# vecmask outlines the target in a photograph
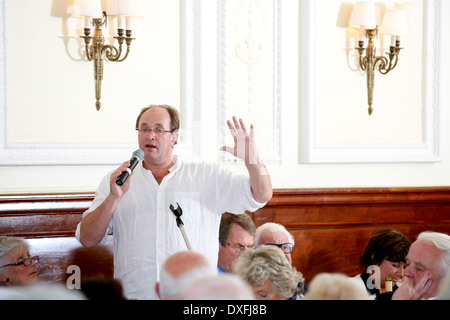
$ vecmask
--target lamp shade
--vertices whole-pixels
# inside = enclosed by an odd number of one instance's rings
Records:
[[[396,2],[393,8],[394,9],[401,9],[405,11],[406,13],[407,20],[408,26],[408,31],[411,31],[414,22],[413,19],[414,10],[413,9],[413,5],[410,3],[402,1],[398,1],[400,2]]]
[[[103,12],[101,6],[101,1],[99,0],[74,0],[74,7],[75,9],[74,16],[80,16],[92,18],[102,18],[103,14]]]
[[[116,15],[133,16],[137,11],[136,0],[108,0],[107,3],[106,13],[109,15]]]
[[[377,27],[376,18],[376,12],[374,3],[366,1],[359,1],[355,3],[355,4],[350,17],[349,24],[350,27],[359,27],[367,29],[374,29]]]
[[[407,35],[407,22],[406,13],[404,10],[392,9],[388,9],[385,13],[383,19],[380,29],[380,32],[386,35],[403,36]]]
[[[142,0],[133,0],[135,3],[135,9],[136,9],[134,14],[132,15],[133,17],[142,18],[144,17],[144,12]]]

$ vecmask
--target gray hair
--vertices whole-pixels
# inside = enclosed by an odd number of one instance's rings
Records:
[[[260,226],[256,229],[254,241],[255,245],[262,245],[259,242],[261,235],[266,231],[268,231],[272,233],[277,232],[282,232],[286,235],[289,240],[290,243],[295,244],[294,237],[288,232],[284,226],[278,223],[268,222]]]
[[[252,248],[247,249],[241,256],[236,259],[235,270],[235,274],[239,275],[242,279],[252,286],[262,286],[266,280],[270,279],[272,283],[272,289],[287,299],[298,293],[303,293],[304,289],[304,280],[303,275],[292,266],[286,258],[282,251],[275,247],[263,245],[254,249]]]
[[[28,243],[22,238],[14,237],[0,236],[0,264],[2,265],[5,263],[4,260],[6,254],[14,248],[20,246],[24,247],[29,251],[30,251],[30,247]]]
[[[419,234],[417,241],[422,241],[434,244],[438,249],[445,251],[440,262],[441,266],[440,267],[440,275],[443,277],[450,269],[450,236],[444,233],[435,232],[431,231],[426,231]]]
[[[188,287],[190,283],[206,276],[217,275],[217,268],[210,265],[209,261],[204,256],[192,251],[182,251],[166,259],[161,268],[159,282],[159,291],[160,299],[163,300],[181,299],[185,291]],[[168,259],[176,255],[180,257],[187,254],[191,255],[197,255],[198,259],[197,263],[190,265],[185,265],[184,268],[185,268],[181,274],[174,275],[172,271],[168,270],[167,266],[168,264]]]
[[[346,275],[339,273],[319,273],[314,277],[309,286],[308,291],[305,295],[305,300],[369,300],[369,296],[365,288],[361,286],[358,279],[347,277]]]
[[[253,292],[248,284],[243,279],[236,275],[228,273],[226,274],[222,273],[203,277],[190,284],[183,295],[183,300],[255,300]]]

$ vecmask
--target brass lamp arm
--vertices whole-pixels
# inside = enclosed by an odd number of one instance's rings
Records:
[[[125,60],[127,58],[130,51],[130,48],[132,40],[135,40],[135,38],[132,38],[132,31],[130,30],[126,30],[126,36],[123,36],[123,30],[119,29],[118,36],[114,37],[118,41],[119,45],[119,49],[121,53],[122,51],[122,46],[125,39],[125,41],[127,46],[127,50],[123,58],[121,59],[119,59],[120,55],[114,60],[110,60],[112,61],[121,62]]]
[[[110,45],[104,45],[102,49],[102,54],[105,54],[105,57],[110,61],[117,61],[119,58],[122,52],[122,47],[120,44],[119,48],[114,47],[116,46]]]
[[[398,55],[401,48],[397,47],[391,47],[391,51],[387,53],[389,57],[389,62],[388,67],[386,67],[387,63],[387,58],[383,57],[384,59],[384,63],[380,64],[379,68],[377,69],[379,70],[381,74],[387,74],[387,73],[395,68],[398,62]]]
[[[114,60],[117,62],[121,62],[125,60],[127,58],[130,51],[130,46],[131,45],[127,44],[127,49],[125,54],[123,58],[118,60]]]
[[[373,110],[372,106],[373,102],[373,96],[375,73],[376,68],[379,72],[384,75],[388,73],[396,67],[398,62],[398,56],[401,49],[400,45],[400,41],[397,40],[395,46],[390,46],[390,52],[387,52],[388,58],[384,55],[380,56],[376,56],[376,49],[374,45],[374,40],[378,33],[378,28],[373,29],[366,29],[366,35],[368,39],[368,44],[366,48],[364,48],[364,41],[360,40],[358,45],[355,49],[359,52],[359,65],[362,71],[367,71],[368,106],[369,105],[368,111],[370,116]]]

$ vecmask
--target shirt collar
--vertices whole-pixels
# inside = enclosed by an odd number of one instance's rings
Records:
[[[176,172],[181,166],[182,164],[182,162],[181,158],[177,155],[173,155],[173,158],[174,164],[170,169],[169,167],[169,172],[172,173]]]
[[[173,166],[169,168],[169,172],[171,173],[175,172],[181,167],[183,162],[178,155],[174,155],[173,158],[174,164]],[[142,169],[146,170],[143,164],[144,160],[143,160],[139,162]]]

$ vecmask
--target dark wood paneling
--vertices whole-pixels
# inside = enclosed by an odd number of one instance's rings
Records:
[[[113,243],[112,236],[108,236],[108,242],[104,245],[93,248],[84,248],[75,237],[59,237],[37,238],[27,239],[32,249],[32,255],[37,255],[41,258],[38,267],[38,275],[40,280],[45,281],[55,281],[65,283],[69,277],[73,274],[73,271],[68,273],[68,267],[73,265],[80,267],[80,274],[81,278],[101,277],[106,278],[113,278]]]
[[[421,231],[432,230],[450,234],[450,187],[431,187],[429,188],[387,188],[353,189],[288,189],[275,191],[273,199],[264,207],[252,214],[254,221],[257,226],[270,221],[281,223],[294,235],[296,244],[292,255],[293,263],[304,275],[308,282],[319,272],[341,272],[351,276],[362,272],[359,259],[373,233],[379,229],[390,228],[400,231],[413,241]]]
[[[84,248],[74,237],[77,224],[81,221],[83,212],[91,205],[94,194],[84,194],[9,195],[0,196],[0,235],[15,236],[27,238],[32,250],[31,255],[39,255],[38,276],[43,281],[55,281],[65,283],[72,272],[67,273],[69,266],[75,265],[80,268],[80,277],[100,277],[113,278],[113,245],[112,236],[108,237],[108,241],[105,245],[94,248]]]
[[[83,212],[87,210],[91,204],[94,197],[92,193],[79,193],[75,194],[47,194],[25,195],[0,195],[0,235],[28,237],[28,238],[45,237],[73,236],[77,225],[81,220]]]
[[[293,263],[304,275],[308,282],[319,272],[340,272],[350,275],[355,275],[360,272],[359,258],[372,234],[382,228],[392,228],[404,233],[412,242],[421,231],[430,230],[450,233],[450,187],[427,187],[425,188],[366,188],[336,189],[282,189],[274,190],[274,196],[265,207],[251,214],[257,226],[269,221],[283,224],[294,235],[296,243],[293,254]],[[41,264],[40,275],[42,279],[63,281],[67,279],[67,267],[71,265],[79,265],[83,276],[101,275],[111,277],[113,273],[113,246],[111,236],[106,246],[89,249],[83,248],[74,237],[76,226],[82,218],[82,214],[90,205],[94,197],[93,193],[67,194],[0,195],[0,235],[27,237],[32,245],[33,253],[41,256]]]

